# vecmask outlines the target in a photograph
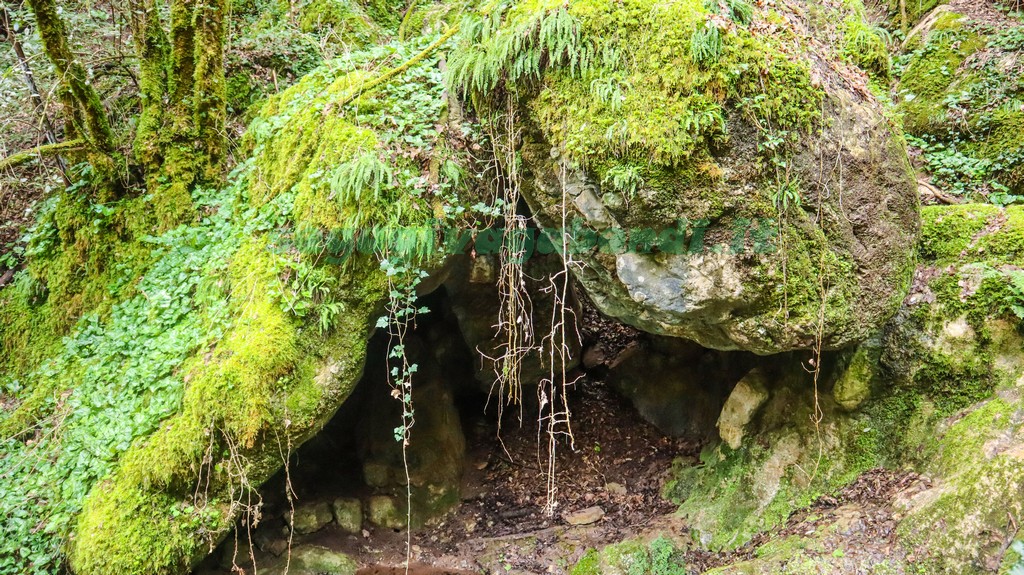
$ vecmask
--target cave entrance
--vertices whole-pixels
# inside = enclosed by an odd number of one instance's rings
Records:
[[[716,373],[715,381],[737,380],[749,367],[746,355],[724,354],[679,341],[650,337],[600,316],[585,302],[576,302],[581,334],[570,396],[572,435],[557,438],[554,482],[547,483],[547,437],[539,431],[533,390],[524,390],[524,408],[506,408],[500,421],[480,354],[473,349],[493,322],[486,299],[465,286],[439,288],[416,304],[432,310],[420,316],[405,346],[418,368],[413,390],[416,420],[406,454],[412,486],[412,573],[477,573],[485,571],[566,572],[586,548],[618,541],[641,525],[667,521],[669,529],[682,529],[666,517],[675,507],[661,496],[673,462],[695,463],[704,439],[714,433],[714,423],[731,386],[678,378],[683,371]],[[290,557],[289,573],[351,573],[358,567],[360,573],[404,573],[407,549],[405,471],[400,443],[395,440],[395,427],[401,424],[401,404],[391,396],[387,378],[387,335],[379,332],[370,340],[364,377],[322,431],[293,453],[286,473],[283,469],[260,489],[263,500],[259,525],[247,536],[231,537],[195,571],[202,574],[229,573],[235,568],[263,573],[283,573],[284,558]],[[558,505],[553,516],[543,512],[552,484]],[[294,494],[294,513],[285,494],[289,483]],[[452,277],[474,278],[473,270],[463,270]]]

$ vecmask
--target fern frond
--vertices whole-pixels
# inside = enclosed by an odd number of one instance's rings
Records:
[[[695,30],[691,38],[691,56],[694,62],[702,66],[708,66],[718,61],[721,56],[723,47],[722,42],[721,33],[717,26],[709,22],[699,26]]]
[[[339,165],[334,169],[330,181],[331,195],[337,198],[342,205],[353,205],[358,206],[363,197],[364,190],[371,192],[373,201],[379,201],[381,197],[381,191],[392,184],[393,173],[391,167],[380,160],[375,153],[364,153],[354,159]]]

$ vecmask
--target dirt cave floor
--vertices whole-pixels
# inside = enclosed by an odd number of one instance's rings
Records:
[[[440,520],[412,532],[409,543],[410,573],[424,575],[483,573],[536,574],[566,574],[587,550],[656,531],[683,542],[691,539],[684,520],[673,514],[675,506],[660,496],[674,459],[695,466],[701,446],[696,442],[669,438],[641,420],[631,405],[600,382],[582,381],[573,408],[574,449],[565,443],[557,447],[557,508],[553,517],[544,514],[547,484],[540,470],[547,462],[540,461],[536,421],[503,426],[499,442],[493,418],[480,417],[466,422],[467,454],[460,504]],[[793,536],[809,536],[838,524],[836,535],[816,540],[815,555],[846,558],[850,564],[877,562],[878,558],[906,558],[893,539],[896,522],[893,501],[908,491],[923,488],[925,480],[913,474],[874,469],[836,495],[822,498],[792,516],[787,524],[730,553],[713,553],[693,547],[685,552],[689,574],[755,558],[759,545]],[[347,553],[361,566],[360,575],[406,573],[407,533],[364,524],[362,534],[348,534],[332,522],[313,534],[293,536],[292,549],[313,545]],[[197,573],[253,573],[252,567],[236,556],[231,537],[198,568]],[[280,503],[268,492],[263,519],[287,533]],[[577,526],[574,514],[597,506],[604,514],[593,522]],[[329,499],[339,492],[322,489],[314,493],[296,489],[299,498]],[[257,565],[271,564],[276,558],[256,548]],[[352,486],[341,483],[335,488],[351,496]],[[240,555],[249,554],[242,544]]]

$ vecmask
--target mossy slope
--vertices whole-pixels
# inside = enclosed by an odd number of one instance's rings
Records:
[[[909,52],[899,58],[898,110],[902,114],[906,131],[916,137],[912,142],[921,148],[933,183],[975,201],[989,201],[999,204],[1009,203],[1024,194],[1024,139],[1021,135],[1024,124],[1024,110],[1019,106],[1024,93],[1020,78],[1024,66],[1017,57],[1024,46],[1024,29],[1008,18],[1008,27],[994,30],[986,23],[973,21],[967,16],[947,11],[938,16],[930,28],[911,38]]]

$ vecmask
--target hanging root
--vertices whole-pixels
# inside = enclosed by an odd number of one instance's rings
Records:
[[[499,435],[505,405],[518,406],[520,422],[522,424],[522,383],[521,378],[523,363],[530,353],[538,350],[535,344],[533,320],[533,305],[526,287],[526,276],[523,269],[525,259],[527,219],[516,212],[520,197],[520,178],[516,147],[519,136],[515,106],[512,95],[508,95],[505,113],[492,119],[489,125],[500,175],[498,183],[503,193],[502,213],[504,226],[501,248],[499,253],[500,263],[497,284],[500,300],[498,318],[495,328],[499,337],[505,341],[499,346],[501,353],[497,358],[488,358],[494,365],[495,379],[490,395],[497,395]]]
[[[568,389],[574,385],[579,378],[569,381],[566,367],[571,359],[572,349],[569,330],[574,330],[576,339],[580,339],[575,311],[567,303],[570,291],[570,270],[581,263],[573,259],[569,249],[568,222],[568,206],[569,200],[564,183],[567,175],[563,166],[560,179],[562,186],[560,241],[559,247],[562,258],[562,268],[549,278],[549,285],[544,288],[544,292],[552,294],[552,311],[549,329],[542,342],[542,348],[546,349],[550,375],[538,386],[539,411],[538,418],[538,445],[542,429],[547,438],[546,493],[544,511],[547,516],[554,515],[557,505],[556,461],[559,439],[567,441],[571,450],[575,450],[571,419],[571,412],[567,397]]]

